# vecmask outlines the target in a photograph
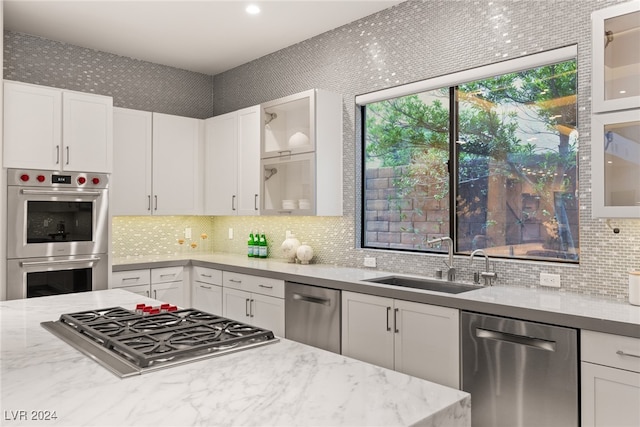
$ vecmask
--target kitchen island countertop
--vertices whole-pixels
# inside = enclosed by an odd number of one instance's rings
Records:
[[[60,314],[116,306],[131,309],[138,303],[153,304],[158,302],[121,290],[107,290],[0,302],[1,328],[1,396],[2,426],[30,425],[101,426],[151,425],[158,426],[233,425],[250,426],[298,426],[311,425],[334,426],[381,425],[470,426],[470,396],[466,393],[282,338],[276,343],[124,379],[120,379],[40,326],[40,322],[59,319]],[[45,421],[39,419],[55,413],[56,418]]]

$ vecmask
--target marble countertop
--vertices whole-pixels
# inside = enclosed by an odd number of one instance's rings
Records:
[[[365,280],[397,274],[373,269],[342,267],[312,264],[308,265],[292,264],[280,259],[252,259],[241,255],[217,253],[208,255],[172,256],[150,256],[113,259],[113,271],[176,265],[195,265],[286,280],[339,289],[450,307],[466,310],[558,325],[640,338],[640,307],[624,302],[550,289],[502,285],[479,288],[473,291],[453,295],[368,282]]]
[[[470,426],[470,396],[466,393],[282,338],[276,343],[125,379],[121,379],[39,326],[42,321],[57,320],[60,314],[116,306],[131,308],[137,303],[154,303],[154,301],[126,291],[110,290],[0,302],[0,357],[2,425],[124,426],[128,425],[179,426],[210,425],[277,426],[352,426],[435,425]],[[36,419],[53,413],[57,419],[46,421]]]

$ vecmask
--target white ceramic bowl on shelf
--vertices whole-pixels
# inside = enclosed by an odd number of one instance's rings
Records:
[[[289,210],[296,209],[296,201],[294,200],[284,199],[286,200],[282,200],[282,209]]]
[[[289,142],[288,143],[290,148],[294,148],[304,146],[309,144],[309,137],[305,134],[301,132],[296,132],[289,138]]]

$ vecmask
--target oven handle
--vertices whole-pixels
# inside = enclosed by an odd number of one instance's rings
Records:
[[[24,261],[20,262],[20,267],[36,266],[45,265],[68,264],[72,264],[90,262],[95,262],[100,261],[100,258],[90,257],[92,258],[87,258],[68,260],[62,260],[40,261]]]
[[[83,196],[92,196],[96,197],[101,195],[101,192],[91,191],[65,191],[47,190],[43,190],[21,189],[21,194],[38,195],[45,195],[68,196],[72,196],[76,197]]]

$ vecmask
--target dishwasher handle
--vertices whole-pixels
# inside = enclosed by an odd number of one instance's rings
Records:
[[[311,296],[309,295],[305,295],[297,293],[293,293],[292,297],[295,300],[301,301],[318,304],[329,306],[331,305],[331,301],[330,299]]]
[[[479,338],[492,339],[492,340],[508,342],[514,344],[528,346],[546,351],[555,352],[556,348],[556,342],[542,339],[528,337],[524,336],[501,332],[478,328],[476,328],[476,336]]]

